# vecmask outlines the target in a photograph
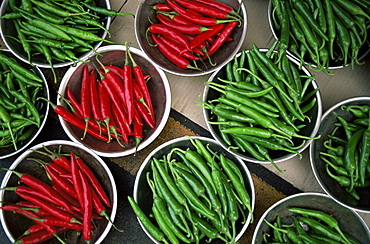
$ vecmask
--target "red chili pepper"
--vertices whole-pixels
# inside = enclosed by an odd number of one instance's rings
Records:
[[[175,3],[171,0],[167,0],[168,3],[174,10],[176,12],[181,16],[190,21],[196,24],[199,24],[203,26],[214,26],[221,23],[226,23],[231,21],[233,22],[236,20],[232,20],[218,19],[210,17],[206,17],[194,11],[191,11],[182,7]]]
[[[159,4],[159,3],[153,6],[154,11],[155,10],[162,11],[172,11],[173,9],[167,4]]]
[[[148,124],[150,128],[155,129],[155,123],[145,107],[142,103],[136,100],[135,101],[135,105],[139,113],[146,123]]]
[[[210,56],[215,53],[226,40],[237,25],[238,22],[234,21],[227,24],[226,26],[212,44],[208,51],[208,56]]]
[[[170,36],[166,36],[160,35],[160,36],[164,37],[170,41],[174,44],[181,47],[182,48],[180,52],[178,53],[181,55],[183,55],[183,53],[188,52],[189,52],[189,51],[183,48],[174,38]],[[204,52],[202,52],[199,48],[195,48],[189,53],[193,53],[192,52],[199,55],[204,56]],[[194,38],[190,35],[186,35],[185,37],[187,38],[189,42]],[[173,48],[173,45],[169,46],[172,48]]]
[[[174,22],[179,24],[188,25],[193,25],[194,23],[184,18],[179,15],[175,14],[172,14],[160,12],[161,13],[167,16]]]
[[[78,221],[69,213],[60,209],[53,205],[31,194],[23,192],[17,192],[18,195],[26,200],[36,204],[40,206],[42,208],[47,211],[52,215],[65,221],[73,223]]]
[[[66,199],[72,206],[71,208],[76,211],[77,209],[73,208],[75,207],[79,208],[79,211],[81,207],[80,206],[78,201],[74,198],[77,195],[73,195],[73,197],[70,195],[64,192],[64,191],[61,187],[57,185],[53,185],[52,187],[62,195],[62,197]],[[73,176],[71,175],[70,175],[71,177]]]
[[[161,35],[157,37],[166,45],[167,45],[173,49],[177,52],[182,56],[185,58],[193,60],[199,60],[199,57],[196,56],[190,52],[185,50],[181,47],[177,45],[173,42],[171,42],[170,38],[166,37],[168,36],[163,36]]]
[[[100,129],[99,131],[101,131],[101,115],[99,102],[97,84],[97,76],[96,71],[94,68],[90,73],[90,77],[89,79],[90,83],[89,88],[90,86],[91,107],[92,116],[97,123]]]
[[[176,39],[181,45],[181,46],[187,50],[191,51],[189,47],[189,43],[185,35],[183,34],[179,31],[171,27],[167,26],[163,24],[151,24],[148,29],[152,34],[159,34],[168,36],[172,36],[172,38]]]
[[[136,108],[135,107],[134,118],[134,122],[138,124],[139,125],[143,126],[144,123],[142,121],[141,115],[139,114]]]
[[[123,84],[125,95],[126,106],[128,118],[128,124],[131,124],[134,116],[133,115],[134,104],[133,103],[133,90],[132,85],[133,81],[132,74],[132,69],[129,63],[128,48],[128,47],[126,42],[125,62],[124,66],[123,67],[123,76],[124,74]]]
[[[85,175],[88,180],[88,181],[92,188],[102,200],[104,204],[108,207],[111,207],[111,204],[110,199],[109,199],[107,194],[97,178],[93,172],[83,160],[82,158],[77,158],[77,164],[79,168]]]
[[[218,25],[210,27],[211,30],[204,32],[201,34],[196,36],[190,43],[190,48],[193,49],[196,47],[197,47],[209,38],[215,35],[221,31],[224,27],[224,24],[218,24]]]
[[[225,19],[230,18],[232,17],[225,12],[215,8],[209,5],[193,1],[185,0],[175,0],[177,3],[188,9],[191,9],[204,15],[206,15],[219,19]]]
[[[52,102],[46,99],[43,100],[45,100],[49,102],[56,113],[62,117],[65,120],[75,126],[83,130],[85,129],[85,123],[73,114],[67,110],[63,107],[62,106],[53,104]],[[93,129],[88,127],[87,129],[87,133],[101,140],[108,142],[108,138],[100,134],[99,133],[99,132]],[[41,97],[40,97],[40,99],[44,99]]]
[[[88,121],[90,120],[91,114],[91,108],[90,104],[91,104],[90,98],[90,94],[89,83],[90,85],[89,76],[89,72],[88,67],[86,64],[83,68],[83,72],[82,77],[80,101],[81,105],[82,112],[82,116],[85,121],[85,128],[84,133],[82,137],[82,139],[85,137],[88,125]]]
[[[69,100],[72,106],[75,110],[75,114],[76,113],[82,117],[82,113],[83,115],[81,104],[79,104],[77,100],[73,94],[71,89],[69,86],[67,89],[67,97]]]
[[[84,176],[80,170],[79,173],[82,184],[82,191],[84,200],[83,209],[83,236],[84,240],[88,242],[91,238],[92,208],[92,201],[91,190],[88,183],[87,179]]]
[[[233,8],[232,7],[225,4],[221,2],[213,0],[193,0],[195,1],[212,7],[222,11],[228,14],[233,14],[233,15],[237,14]]]
[[[138,147],[140,144],[143,138],[143,126],[138,123],[135,123],[134,126],[134,137],[136,142],[135,151],[137,151]],[[141,120],[141,117],[138,118]]]
[[[150,93],[144,77],[143,72],[141,66],[138,65],[133,57],[132,57],[131,53],[128,48],[127,51],[133,66],[133,71],[134,77],[142,92],[144,100],[148,107],[150,111],[150,114],[153,120],[155,121],[155,117],[154,110]]]
[[[84,201],[82,193],[82,185],[81,180],[79,174],[79,167],[77,163],[77,159],[75,154],[72,150],[70,153],[71,169],[72,178],[73,184],[76,194],[76,198],[78,202],[80,207],[82,207]]]
[[[67,231],[69,229],[67,228],[56,228],[56,231],[53,233],[49,233],[48,231],[44,230],[24,236],[20,239],[16,240],[13,244],[35,244],[44,242],[53,238],[57,235],[59,235]]]
[[[190,61],[182,57],[179,53],[175,51],[171,48],[167,46],[154,34],[151,35],[154,42],[157,46],[158,50],[168,59],[174,64],[179,67],[183,69],[191,68]]]
[[[73,185],[63,178],[58,175],[52,168],[48,167],[46,167],[46,170],[52,180],[52,183],[57,185],[63,189],[63,191],[72,196],[76,195],[75,189]]]
[[[41,217],[50,216],[50,213],[37,206],[37,207],[24,206],[17,204],[8,204],[1,206],[0,209],[7,211],[15,212],[18,210],[25,210],[32,211],[36,216]]]
[[[173,28],[183,33],[183,34],[196,35],[200,34],[205,31],[209,30],[209,28],[201,26],[202,25],[192,24],[186,24],[188,25],[181,24],[174,22],[167,16],[163,14],[157,14],[156,16],[157,18],[160,22],[161,23],[165,25]]]
[[[35,233],[40,231],[45,230],[43,226],[39,224],[35,224],[31,226],[30,226],[22,236],[28,235],[32,233]]]
[[[52,187],[39,179],[27,173],[23,173],[17,172],[13,170],[8,170],[15,174],[20,178],[21,182],[38,191],[42,193],[52,199],[54,203],[59,205],[62,206],[68,210],[70,210],[69,204],[63,199],[59,193],[55,191]]]
[[[47,225],[58,227],[63,227],[75,230],[82,230],[83,228],[82,224],[67,222],[53,216],[49,216],[42,218],[38,218],[32,217],[30,218],[39,221]]]
[[[128,142],[127,136],[131,130],[128,123],[126,119],[128,114],[124,110],[124,108],[117,95],[114,90],[114,87],[110,87],[108,83],[104,81],[101,82],[102,86],[102,91],[99,91],[104,94],[100,94],[102,98],[101,102],[102,112],[102,118],[108,121],[109,128],[113,131],[113,133],[117,135],[118,130],[127,144]],[[120,126],[117,130],[117,123]],[[110,112],[114,110],[114,113]],[[106,119],[109,118],[109,121]],[[118,139],[118,143],[120,143]],[[112,107],[111,103],[112,101]]]

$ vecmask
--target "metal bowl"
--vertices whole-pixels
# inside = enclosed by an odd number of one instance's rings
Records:
[[[145,124],[144,127],[143,139],[138,148],[138,151],[144,148],[154,141],[163,129],[168,119],[171,105],[171,96],[169,83],[164,72],[160,69],[137,48],[130,47],[130,51],[137,64],[141,66],[144,75],[150,75],[151,77],[147,84],[151,96],[156,119],[156,128],[152,129]],[[68,123],[63,118],[59,117],[61,125],[71,140],[82,144],[90,148],[96,153],[101,156],[110,157],[119,157],[129,155],[135,153],[135,149],[136,143],[134,137],[130,138],[129,143],[123,147],[113,140],[109,143],[100,140],[88,135],[82,141],[81,138],[84,131]],[[58,104],[68,107],[59,97],[66,97],[66,90],[69,86],[79,102],[80,97],[81,78],[84,65],[88,65],[90,71],[94,69],[94,65],[99,66],[96,60],[96,54],[89,56],[87,64],[79,63],[75,67],[71,67],[66,73],[62,79],[58,92]],[[119,67],[123,67],[125,60],[126,47],[122,45],[109,45],[98,48],[97,52],[101,54],[98,59],[105,65],[113,65]]]
[[[40,108],[39,112],[43,117],[40,124],[39,128],[37,128],[27,140],[20,142],[17,143],[17,151],[16,149],[15,151],[13,146],[9,147],[1,147],[0,145],[0,159],[2,159],[10,157],[22,151],[32,143],[41,132],[46,122],[48,116],[49,106],[49,102],[39,100],[39,104],[43,106]],[[37,67],[33,67],[29,65],[24,63],[20,63],[22,66],[26,68],[31,70],[32,69],[43,81],[42,85],[43,90],[41,94],[40,95],[45,98],[49,100],[50,99],[49,94],[49,90],[47,82],[41,70]],[[5,55],[9,57],[14,58],[14,55],[8,50],[0,49],[0,52]]]
[[[18,42],[11,37],[17,38],[16,30],[11,19],[0,19],[0,27],[1,37],[3,41],[9,50],[19,59],[26,63],[29,63],[27,56],[27,54],[23,49],[19,42]],[[51,68],[50,64],[44,58],[36,56],[32,58],[32,64],[44,68]],[[8,0],[3,0],[0,9],[0,17],[7,13],[11,11]],[[111,9],[110,0],[95,0],[96,5],[104,8]],[[54,61],[53,66],[55,68],[66,67],[64,66],[74,65],[74,62],[70,61],[62,62],[58,62]],[[103,25],[106,30],[110,30],[109,29],[111,21],[111,17],[109,15],[104,21]],[[91,50],[85,53],[84,53],[77,57],[82,60],[91,55],[94,52]],[[101,30],[96,34],[103,39],[105,39],[108,33],[104,30]],[[91,45],[96,49],[102,44],[102,40],[94,43]],[[21,0],[16,0],[15,2],[16,6],[20,6]]]
[[[271,223],[273,223],[279,214],[283,225],[288,225],[293,223],[291,217],[292,215],[296,216],[296,214],[291,213],[288,209],[292,207],[296,207],[319,210],[332,215],[339,223],[339,225],[343,232],[355,238],[361,243],[370,243],[370,232],[364,220],[354,211],[344,207],[334,201],[327,195],[320,193],[300,193],[285,198],[279,201],[266,210],[258,222],[253,235],[252,244],[264,244],[262,235],[265,233],[272,233],[272,229],[264,222],[264,218]]]
[[[263,164],[271,164],[269,160],[261,161],[256,159],[252,157],[244,155],[244,154],[238,151],[230,149],[226,143],[223,140],[219,132],[217,125],[210,124],[208,121],[216,121],[210,109],[203,108],[203,113],[207,126],[213,137],[224,149],[238,157],[249,162]],[[315,137],[319,128],[322,111],[322,103],[320,91],[318,90],[316,94],[317,103],[311,110],[307,112],[307,116],[311,119],[311,123],[306,123],[306,126],[300,130],[300,134],[311,137]],[[279,163],[290,159],[296,156],[297,154],[285,152],[286,151],[273,151],[270,155],[275,163]],[[220,78],[227,80],[226,75],[226,64],[211,75],[207,82],[222,83],[217,79]],[[216,99],[220,97],[221,93],[206,86],[203,93],[203,101],[211,101]],[[307,93],[311,91],[318,88],[318,86],[315,80],[312,81],[307,90]],[[305,144],[296,151],[302,153],[310,144],[312,140],[307,140]],[[298,66],[300,63],[289,55],[287,56],[291,63]],[[302,75],[311,76],[310,72],[303,66],[301,72]],[[302,139],[294,138],[293,141],[295,145],[299,145],[303,142]],[[267,49],[259,49],[263,52],[267,52]],[[240,56],[240,52],[236,55]]]
[[[134,199],[143,211],[149,216],[153,202],[152,192],[147,182],[146,173],[152,171],[150,162],[154,157],[159,159],[171,152],[172,148],[179,148],[183,150],[189,149],[194,150],[195,149],[189,137],[181,137],[169,141],[161,145],[151,152],[146,158],[139,169],[135,181],[133,195]],[[191,138],[200,140],[204,145],[208,144],[211,150],[219,154],[224,154],[224,156],[232,160],[240,170],[245,180],[246,188],[250,196],[252,210],[254,210],[255,200],[255,191],[252,177],[246,165],[241,160],[224,150],[215,140],[204,137],[192,136]],[[248,213],[248,210],[246,210],[247,219],[245,223],[241,225],[240,221],[237,221],[236,230],[237,235],[235,241],[241,238],[249,225],[251,217]],[[159,244],[143,226],[139,220],[141,226],[144,231],[153,242]],[[224,243],[217,239],[216,239],[210,243]]]
[[[274,22],[272,16],[273,7],[272,6],[272,1],[270,0],[268,6],[268,17],[270,28],[275,38],[275,39],[279,39],[280,35],[280,34],[276,29],[274,26]],[[329,62],[328,69],[339,69],[349,65],[351,63],[347,63],[346,65],[343,65],[343,62],[334,60],[329,57]],[[359,53],[358,60],[361,60],[365,58],[365,56],[369,54],[370,50],[369,46],[367,45],[363,45],[360,49],[358,53]],[[317,68],[317,66],[309,56],[308,53],[304,59],[304,63],[314,68]],[[289,50],[286,52],[300,62],[300,58]],[[336,46],[334,51],[338,51],[340,53],[339,47]]]
[[[320,157],[320,152],[325,152],[327,151],[323,144],[324,141],[328,140],[327,135],[332,133],[334,127],[334,123],[338,121],[336,116],[342,116],[346,121],[351,121],[354,119],[354,115],[350,112],[341,109],[341,106],[346,105],[366,105],[370,106],[370,97],[353,97],[342,101],[334,105],[323,114],[320,126],[318,132],[322,137],[312,143],[311,143],[309,152],[311,165],[316,178],[323,190],[338,203],[346,207],[362,212],[370,213],[370,201],[369,197],[370,191],[370,187],[356,188],[357,191],[360,196],[360,200],[358,201],[353,198],[348,192],[326,173],[326,164]],[[344,132],[339,130],[338,129],[336,135],[345,138]]]
[[[49,182],[44,168],[40,164],[27,159],[30,158],[37,158],[48,162],[50,158],[30,150],[35,150],[44,151],[43,146],[57,152],[61,145],[61,153],[69,153],[72,151],[84,160],[99,180],[111,201],[112,207],[107,211],[110,218],[113,222],[115,218],[117,209],[117,191],[114,179],[109,169],[103,160],[92,151],[84,146],[80,144],[68,141],[60,140],[44,142],[34,146],[19,156],[10,167],[11,170],[30,174],[45,182]],[[0,217],[3,229],[12,243],[25,232],[27,228],[32,225],[32,221],[18,214],[8,211],[0,210]],[[112,225],[110,222],[105,219],[94,220],[95,228],[91,239],[91,243],[101,243],[108,233]],[[12,191],[8,191],[0,190],[0,204],[7,203],[16,203],[21,199]],[[19,185],[19,177],[9,171],[5,175],[0,188],[9,187],[14,187]],[[66,233],[66,237],[70,243],[85,243],[79,232],[70,230]],[[51,240],[46,243],[58,243],[59,241],[55,240]]]
[[[136,11],[135,24],[135,32],[136,38],[140,47],[148,57],[164,70],[170,73],[181,76],[198,76],[208,74],[213,72],[226,63],[237,53],[243,42],[247,31],[247,13],[244,4],[237,0],[216,0],[230,6],[237,10],[240,8],[240,14],[244,20],[241,27],[236,27],[229,37],[233,38],[233,41],[224,43],[218,51],[211,56],[212,62],[217,65],[213,66],[207,61],[205,61],[206,65],[205,69],[203,64],[199,64],[199,67],[205,71],[201,71],[190,69],[182,69],[175,65],[162,55],[158,49],[149,45],[149,43],[154,43],[149,35],[147,40],[147,30],[150,25],[149,19],[154,23],[158,22],[155,16],[156,15],[155,10],[148,6],[153,6],[158,3],[166,3],[166,0],[143,0]]]

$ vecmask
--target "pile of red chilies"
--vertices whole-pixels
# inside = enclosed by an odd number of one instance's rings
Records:
[[[91,72],[86,64],[83,68],[80,96],[80,101],[77,100],[70,87],[67,88],[66,95],[74,112],[75,113],[71,113],[62,107],[54,107],[54,111],[67,121],[84,130],[84,132],[104,141],[110,142],[112,137],[116,138],[119,144],[123,147],[126,146],[120,142],[129,143],[129,136],[133,135],[136,141],[136,149],[143,139],[143,126],[145,122],[151,129],[155,129],[155,116],[151,98],[146,82],[147,76],[144,76],[142,69],[135,61],[127,48],[126,55],[126,61],[123,67],[119,67],[111,65],[103,66],[103,64],[97,69],[92,69]],[[132,64],[130,64],[128,56],[129,56]]]
[[[110,200],[104,189],[95,175],[83,159],[71,151],[68,156],[63,156],[39,151],[40,153],[45,154],[52,158],[52,162],[45,162],[35,158],[28,159],[42,163],[51,182],[46,182],[27,173],[22,173],[10,170],[19,177],[21,184],[15,187],[6,187],[2,190],[13,190],[22,200],[16,203],[3,205],[1,209],[7,211],[11,211],[22,215],[35,222],[15,243],[29,244],[30,243],[40,243],[55,237],[59,239],[63,244],[64,242],[58,235],[70,230],[82,231],[82,237],[89,244],[94,228],[93,221],[99,219],[105,218],[110,221],[108,214],[111,204]]]
[[[200,69],[190,63],[200,60],[204,60],[208,58],[213,54],[227,41],[232,41],[230,35],[242,19],[233,8],[220,2],[213,0],[167,0],[167,3],[161,4],[157,4],[152,8],[156,10],[156,16],[159,23],[154,23],[149,26],[148,31],[155,45],[164,56],[177,66],[184,69]]]

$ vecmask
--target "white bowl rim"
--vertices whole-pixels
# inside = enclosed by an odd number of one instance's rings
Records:
[[[318,106],[318,112],[316,122],[314,129],[311,133],[311,136],[315,136],[318,132],[321,120],[322,112],[322,102],[321,93],[319,89],[318,89],[316,93],[317,102]],[[261,161],[249,157],[248,158],[228,149],[223,143],[219,143],[224,149],[238,157],[249,162],[254,163],[270,165],[271,163],[269,160]],[[209,130],[213,138],[217,138],[215,132],[212,127],[207,121],[207,109],[203,107],[203,115],[207,125],[208,130]],[[286,157],[279,159],[274,160],[275,163],[281,163],[293,158],[298,154],[288,153]],[[301,153],[311,144],[313,140],[307,140],[305,144],[297,151]],[[215,71],[208,79],[208,81],[212,81],[221,69],[225,67],[226,64]],[[288,59],[293,63],[298,66],[299,62],[291,55],[287,54]],[[205,86],[202,97],[204,101],[206,97],[209,89],[209,87]],[[308,76],[313,76],[306,67],[302,67],[302,71]],[[310,82],[315,88],[319,88],[319,87],[314,77],[314,79]],[[260,51],[267,52],[268,49],[264,48],[259,48]],[[240,57],[241,53],[240,52],[235,55]],[[251,49],[246,50],[248,53]],[[278,51],[273,51],[276,52]]]
[[[302,196],[313,196],[327,198],[333,200],[331,197],[326,194],[317,192],[301,192],[303,193],[299,193],[288,196],[278,201],[268,208],[263,214],[260,218],[256,226],[258,227],[261,226],[262,223],[270,211],[275,208],[275,207],[288,200],[296,198]],[[366,222],[363,219],[357,212],[351,209],[348,210],[352,212],[352,214],[356,216],[363,226],[367,226]],[[253,235],[252,239],[252,243],[256,243],[257,233],[258,235],[257,228],[256,228]]]
[[[138,147],[137,150],[134,148],[128,150],[124,150],[119,152],[109,153],[102,151],[91,149],[97,154],[101,156],[108,157],[119,157],[126,156],[132,154],[141,150],[147,146],[155,140],[162,131],[166,124],[170,113],[172,96],[170,91],[170,87],[169,82],[165,74],[152,60],[148,58],[144,52],[137,48],[133,47],[129,47],[130,52],[143,57],[152,64],[159,74],[162,80],[166,94],[166,101],[165,108],[162,120],[153,133],[148,139],[142,141]],[[60,84],[58,91],[57,100],[57,104],[61,106],[61,95],[63,90],[65,90],[69,79],[78,67],[84,64],[80,62],[74,67],[69,68],[63,77]],[[97,48],[97,52],[101,53],[115,50],[119,51],[126,51],[126,47],[123,45],[108,45]],[[77,143],[83,144],[80,140],[74,137],[70,131],[67,126],[68,123],[60,116],[58,116],[63,129],[71,140]],[[92,52],[90,56],[86,57],[86,60],[96,54]]]
[[[237,1],[240,3],[240,8],[242,12],[244,17],[242,38],[238,44],[236,45],[235,52],[232,52],[236,54],[241,47],[246,36],[248,23],[247,19],[247,11],[245,7],[244,2],[240,0]],[[159,67],[165,71],[172,74],[180,76],[190,76],[188,77],[196,76],[200,76],[207,75],[211,73],[215,72],[216,69],[212,68],[206,71],[186,74],[179,73],[166,68],[158,64],[155,64]],[[228,58],[223,61],[223,63],[226,63],[232,59],[234,55],[232,54]],[[135,30],[135,34],[137,41],[138,39],[139,34],[136,27]],[[145,50],[139,41],[138,44],[140,46],[141,50]],[[135,17],[136,15],[137,17],[140,7],[140,5],[136,11]]]
[[[117,190],[115,181],[112,174],[110,170],[104,161],[95,153],[90,149],[81,144],[65,140],[52,140],[50,141],[43,142],[32,147],[30,149],[34,150],[42,148],[43,146],[56,145],[66,145],[79,148],[87,152],[97,160],[105,170],[111,181],[113,191],[111,192],[113,193],[112,198],[113,198],[112,205],[112,209],[110,218],[113,223],[116,215],[117,209]],[[4,214],[3,216],[3,211],[0,211],[0,218],[4,231],[8,237],[11,242],[15,241],[12,236],[5,223]],[[8,169],[14,170],[18,165],[30,151],[28,149],[18,157]],[[97,244],[101,243],[106,236],[110,230],[112,226],[111,222],[108,221],[106,228],[96,242]],[[7,171],[5,175],[1,184],[1,188],[4,188],[9,180],[13,172]],[[0,199],[3,199],[5,191],[1,189],[0,194]],[[3,204],[0,202],[0,206]]]
[[[194,139],[198,139],[204,141],[215,143],[216,145],[220,145],[217,141],[211,138],[199,136],[183,136],[181,137],[175,138],[162,144],[153,150],[145,159],[141,165],[136,175],[141,175],[146,166],[149,161],[157,151],[159,151],[175,142],[187,141],[191,140],[188,138]],[[255,190],[253,181],[252,176],[246,164],[239,158],[235,156],[235,160],[237,160],[243,168],[249,180],[249,182],[252,193],[250,197],[251,201],[252,212],[254,211],[255,205]],[[249,224],[244,224],[240,232],[235,239],[236,241],[241,238],[242,235],[246,230],[249,226],[251,218],[250,214],[245,222]],[[134,184],[133,193],[134,200],[137,202],[137,196],[139,180],[139,177],[136,177]],[[137,219],[141,227],[144,231],[150,238],[154,243],[160,244],[160,242],[157,242],[145,228],[140,221],[137,217]]]
[[[311,167],[316,179],[320,186],[325,192],[330,197],[339,204],[349,209],[364,213],[370,213],[370,209],[366,210],[361,208],[357,208],[355,207],[342,202],[336,196],[332,195],[329,191],[325,186],[323,182],[319,177],[318,172],[313,162],[314,160],[314,151],[313,145],[316,143],[314,142],[310,144],[309,153],[309,158]],[[349,102],[358,101],[370,101],[370,96],[355,96],[357,97],[353,97],[345,99],[335,104],[325,111],[320,122],[324,120],[332,111],[341,106]]]

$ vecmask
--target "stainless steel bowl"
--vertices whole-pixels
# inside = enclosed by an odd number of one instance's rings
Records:
[[[235,0],[216,0],[232,7],[236,10],[238,10],[240,5],[240,14],[244,20],[241,27],[237,27],[231,34],[233,41],[224,43],[220,49],[211,56],[212,62],[217,64],[213,66],[206,60],[206,70],[203,64],[199,64],[199,67],[205,71],[201,71],[190,69],[185,69],[179,68],[162,55],[158,49],[150,46],[148,42],[153,43],[151,37],[147,38],[147,30],[150,25],[149,19],[154,22],[156,22],[155,11],[149,6],[153,6],[158,3],[166,3],[166,0],[143,0],[136,11],[135,24],[135,32],[136,38],[140,47],[151,60],[164,70],[170,73],[181,76],[196,76],[205,75],[213,72],[226,63],[238,52],[245,38],[247,30],[247,12],[243,2],[240,4],[241,1]]]
[[[110,218],[113,222],[115,218],[117,209],[117,191],[114,179],[109,169],[103,160],[92,151],[84,146],[80,144],[68,141],[59,140],[44,142],[34,146],[19,156],[10,167],[9,169],[24,173],[28,173],[48,183],[48,179],[44,168],[40,164],[27,159],[30,158],[37,158],[46,161],[51,160],[47,157],[31,150],[35,150],[44,151],[43,146],[57,152],[61,145],[61,153],[68,153],[72,151],[84,160],[99,180],[111,201],[112,207],[107,211]],[[12,212],[0,210],[0,217],[3,229],[11,242],[13,242],[24,233],[27,228],[32,225],[32,222],[24,217]],[[108,220],[104,219],[94,220],[95,228],[92,236],[91,243],[101,243],[108,233],[112,225]],[[21,199],[12,191],[8,191],[0,190],[0,205],[7,203],[16,203]],[[14,187],[19,185],[19,177],[9,171],[5,175],[0,188],[9,187]],[[70,242],[79,243],[85,242],[80,240],[81,236],[77,231],[67,231],[67,237]]]
[[[270,0],[268,6],[268,17],[270,28],[275,38],[275,39],[279,39],[280,35],[280,34],[276,29],[274,26],[274,22],[272,16],[272,10],[273,12],[272,4],[271,0]],[[350,65],[350,63],[343,65],[343,62],[334,60],[329,57],[329,62],[328,69],[339,69]],[[362,60],[363,59],[369,54],[370,50],[370,49],[368,45],[364,45],[360,48],[359,53],[358,60]],[[308,57],[308,53],[304,59],[306,65],[309,65],[313,67],[313,68],[317,68],[317,64],[316,66],[315,63],[313,63],[312,59]],[[295,54],[288,50],[286,52],[300,62],[300,58],[295,55]],[[339,49],[338,52],[340,52]]]
[[[238,157],[249,162],[263,164],[270,164],[270,161],[266,160],[264,161],[260,161],[252,157],[243,154],[235,150],[231,150],[228,146],[223,140],[216,125],[213,125],[207,122],[210,121],[214,121],[211,110],[209,109],[203,108],[203,113],[207,126],[213,137],[224,149]],[[315,137],[317,133],[320,123],[322,112],[322,105],[321,94],[319,90],[316,93],[317,104],[306,114],[311,119],[311,123],[306,123],[306,126],[300,130],[299,134],[311,137]],[[296,156],[297,154],[280,151],[275,151],[270,154],[275,163],[279,163],[290,159]],[[203,92],[203,101],[211,101],[219,98],[221,94],[217,91],[206,86]],[[211,75],[207,82],[221,83],[217,78],[227,79],[226,76],[226,64]],[[312,82],[309,86],[307,92],[311,91],[318,88],[318,86],[315,80],[312,80]],[[309,146],[312,140],[307,140],[305,144],[300,148],[297,151],[301,153]],[[311,76],[310,72],[304,67],[302,67],[301,73],[307,76]],[[288,55],[288,59],[294,64],[298,66],[299,62],[290,56]],[[293,141],[295,145],[299,145],[303,142],[302,139],[295,138]],[[266,53],[267,49],[260,49],[262,51]],[[240,53],[236,54],[240,56]]]
[[[14,147],[0,147],[0,159],[4,159],[5,158],[10,157],[22,151],[30,145],[42,131],[47,119],[49,111],[49,103],[45,101],[40,101],[40,104],[42,104],[42,108],[39,111],[40,115],[42,115],[41,122],[40,126],[33,133],[28,139],[22,142],[17,143],[18,150],[14,150]],[[19,62],[22,66],[28,69],[32,69],[43,81],[43,91],[40,95],[45,98],[49,100],[50,98],[48,85],[46,80],[41,70],[37,67],[33,67],[27,64]],[[14,58],[14,55],[8,50],[1,49],[0,52],[8,56],[9,57]]]
[[[142,141],[137,149],[138,151],[144,148],[154,141],[163,129],[169,117],[171,102],[171,95],[169,83],[164,72],[160,69],[140,50],[130,46],[130,51],[137,64],[141,66],[144,75],[150,75],[151,77],[147,84],[151,96],[156,118],[156,128],[152,129],[145,125]],[[82,141],[81,138],[84,131],[68,123],[63,118],[59,117],[62,127],[72,141],[80,143],[90,148],[100,156],[111,157],[119,157],[129,155],[135,153],[135,149],[136,143],[134,138],[130,139],[128,144],[123,147],[113,140],[109,143],[99,140],[92,136],[88,135]],[[68,107],[59,97],[66,97],[66,90],[69,86],[79,101],[80,98],[79,94],[80,92],[82,71],[84,65],[88,65],[90,71],[94,68],[93,64],[100,67],[96,60],[96,54],[88,56],[89,64],[78,63],[75,67],[71,67],[66,73],[62,79],[58,92],[58,104]],[[97,52],[102,54],[99,59],[104,65],[114,65],[118,67],[123,67],[125,60],[126,47],[122,45],[109,45],[98,48]]]
[[[172,148],[179,148],[183,150],[190,148],[192,150],[196,150],[188,137],[180,137],[167,142],[159,146],[148,155],[140,167],[135,180],[133,194],[134,199],[140,207],[147,215],[151,213],[152,199],[152,192],[147,182],[146,174],[151,171],[150,161],[154,158],[160,159],[164,156],[171,152]],[[255,191],[252,177],[246,165],[241,160],[224,150],[215,140],[204,137],[192,136],[191,138],[200,140],[204,144],[209,145],[210,149],[219,154],[221,153],[234,162],[242,173],[245,180],[246,189],[250,195],[252,211],[254,210],[255,202]],[[241,238],[248,227],[251,217],[245,209],[247,217],[245,224],[237,223],[237,232],[236,241]],[[143,226],[139,220],[139,222],[144,231],[153,242],[159,244]],[[222,243],[215,239],[215,240],[210,243]]]
[[[341,109],[341,106],[346,105],[366,105],[370,106],[370,97],[352,97],[344,100],[334,105],[323,114],[318,133],[322,137],[311,143],[309,152],[311,165],[316,178],[323,190],[338,203],[346,207],[362,212],[370,213],[370,201],[369,197],[370,193],[370,187],[358,188],[357,192],[360,196],[360,200],[358,201],[353,198],[348,192],[326,173],[326,164],[320,157],[320,152],[325,152],[327,151],[323,144],[324,141],[328,140],[327,135],[332,133],[334,127],[334,123],[338,121],[336,116],[342,116],[346,121],[351,121],[354,119],[354,115],[350,112]],[[343,132],[338,131],[337,135],[341,137],[345,138]]]
[[[275,221],[277,216],[280,215],[282,224],[287,225],[292,224],[291,216],[296,214],[291,213],[288,209],[292,207],[296,207],[314,209],[330,214],[337,220],[342,231],[357,239],[361,243],[370,243],[370,232],[364,220],[354,211],[344,207],[331,199],[329,196],[321,193],[300,193],[285,198],[279,201],[266,210],[258,222],[253,235],[252,244],[264,244],[262,235],[265,233],[272,233],[272,229],[264,222],[264,218],[271,223]]]
[[[27,56],[27,54],[23,49],[19,42],[18,42],[11,37],[17,38],[16,31],[14,26],[12,20],[4,19],[0,19],[0,27],[1,37],[3,41],[9,50],[19,59],[26,63],[29,63]],[[51,68],[50,64],[44,59],[40,57],[33,57],[32,64],[42,68]],[[8,0],[3,0],[0,9],[0,17],[7,13],[11,11]],[[111,9],[110,0],[95,0],[96,5],[104,8]],[[62,63],[58,62],[53,63],[53,67],[58,68],[67,66],[75,64],[71,61],[67,61]],[[111,17],[109,15],[104,21],[103,25],[106,30],[110,30],[109,29],[111,21]],[[83,60],[94,52],[92,50],[86,53],[85,53],[77,57]],[[97,35],[104,39],[105,39],[108,33],[104,30],[100,30]],[[94,43],[91,45],[96,49],[102,44],[102,40]],[[16,0],[15,2],[16,6],[20,6],[21,0]]]

